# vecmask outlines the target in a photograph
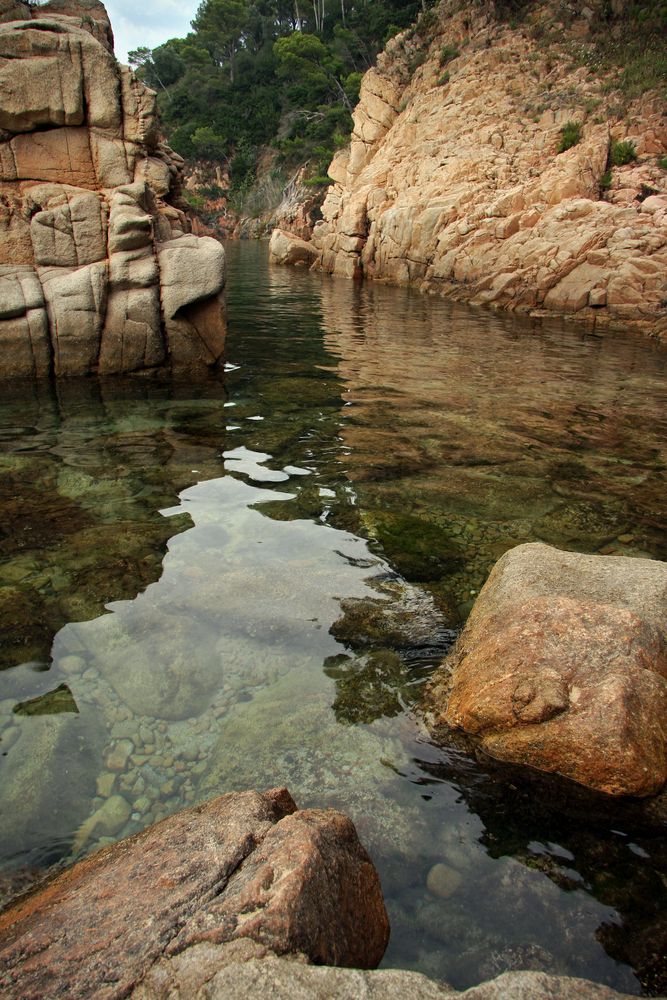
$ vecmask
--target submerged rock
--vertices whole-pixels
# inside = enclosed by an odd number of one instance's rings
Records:
[[[35,375],[114,374],[148,369],[201,370],[218,365],[224,347],[225,323],[221,294],[224,286],[224,253],[218,241],[190,235],[191,225],[179,196],[182,159],[160,139],[155,95],[114,59],[112,33],[105,7],[96,0],[53,0],[45,4],[16,3],[0,17],[0,370],[0,376]]]
[[[285,788],[264,793],[248,792],[226,795],[175,815],[125,841],[110,846],[73,867],[0,915],[0,989],[6,998],[40,996],[76,998],[128,996],[163,955],[177,968],[174,958],[204,943],[211,946],[246,938],[279,954],[300,953],[313,963],[372,968],[379,963],[387,944],[389,928],[378,877],[349,819],[334,810],[298,810]]]
[[[542,544],[525,544],[507,552],[495,566],[452,653],[434,677],[426,697],[433,727],[446,724],[469,732],[493,758],[561,774],[591,788],[614,795],[648,796],[659,792],[667,779],[667,563],[643,559],[583,555],[561,551]]]
[[[5,857],[11,857],[14,864],[20,859],[57,858],[66,854],[77,827],[89,814],[91,801],[95,793],[95,778],[100,769],[103,732],[98,714],[88,710],[78,714],[67,711],[54,714],[14,715],[17,725],[9,730],[4,730],[0,739],[0,782],[2,786],[3,807],[0,811],[0,837]],[[10,741],[4,738],[8,731],[11,735]]]

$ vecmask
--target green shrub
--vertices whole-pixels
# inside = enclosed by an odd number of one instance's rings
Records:
[[[611,187],[612,179],[612,172],[609,168],[602,176],[600,180],[600,187],[602,191],[606,191]]]
[[[580,142],[582,128],[581,123],[570,121],[565,124],[561,130],[561,140],[558,149],[558,154],[562,153],[575,146]]]
[[[447,45],[442,48],[440,54],[440,66],[442,67],[459,56],[460,52],[456,47]]]
[[[637,159],[636,145],[630,140],[618,141],[614,140],[611,145],[610,158],[612,166],[623,166]]]
[[[427,58],[427,53],[422,50],[417,52],[416,52],[408,62],[408,67],[411,77],[415,73],[418,68],[424,64]]]
[[[444,86],[450,82],[450,73],[447,71],[441,75],[438,80],[438,86]]]
[[[667,171],[667,156],[657,157],[657,164],[662,170]]]

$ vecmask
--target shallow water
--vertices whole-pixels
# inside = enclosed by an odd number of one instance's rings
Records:
[[[464,619],[493,562],[510,546],[535,538],[576,550],[666,558],[667,389],[664,351],[633,337],[594,338],[557,323],[541,325],[459,307],[413,293],[266,267],[265,247],[251,244],[229,247],[229,360],[226,387],[214,379],[194,386],[140,380],[3,386],[0,396],[0,846],[5,885],[18,888],[46,866],[79,856],[185,805],[226,790],[287,784],[300,805],[337,806],[351,814],[381,873],[393,929],[385,964],[419,968],[461,988],[510,968],[537,968],[596,979],[633,993],[667,990],[667,838],[630,811],[612,814],[568,804],[503,772],[490,773],[457,748],[433,748],[409,708]]]

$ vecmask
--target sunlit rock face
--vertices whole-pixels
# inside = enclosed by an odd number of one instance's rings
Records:
[[[155,96],[113,57],[113,34],[104,6],[96,0],[54,0],[38,7],[0,1],[0,376],[110,374],[155,369],[195,371],[217,366],[223,353],[225,328],[222,292],[224,285],[224,251],[216,240],[191,236],[190,223],[180,204],[181,158],[160,139]]]
[[[578,8],[572,24],[546,46],[543,36],[550,18],[559,19],[562,8],[548,1],[532,5],[526,20],[513,25],[490,16],[488,6],[442,0],[420,27],[393,38],[363,80],[349,148],[338,152],[327,172],[332,180],[312,241],[321,270],[353,278],[363,277],[418,286],[423,290],[479,305],[542,316],[563,315],[597,328],[635,328],[664,339],[667,334],[665,279],[667,272],[667,174],[660,165],[667,149],[664,98],[650,91],[632,102],[625,120],[612,79],[572,64],[566,47],[590,42],[594,3]],[[614,143],[630,142],[636,159],[615,166]],[[572,121],[581,127],[577,142],[560,152],[564,127]]]

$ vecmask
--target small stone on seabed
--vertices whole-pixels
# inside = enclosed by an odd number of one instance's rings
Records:
[[[107,756],[106,760],[107,766],[110,770],[117,771],[123,771],[134,748],[131,740],[120,740],[111,750]]]
[[[100,796],[107,799],[112,793],[116,778],[115,774],[110,772],[106,772],[98,776],[96,783],[97,793]]]
[[[462,875],[454,869],[443,863],[436,863],[429,871],[426,882],[428,890],[432,893],[442,898],[448,898],[454,894],[459,888],[463,881]]]

